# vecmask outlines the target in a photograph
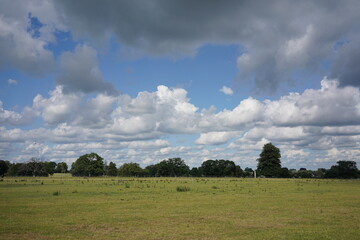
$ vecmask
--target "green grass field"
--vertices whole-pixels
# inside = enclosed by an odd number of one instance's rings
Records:
[[[109,178],[77,178],[62,174],[56,174],[52,177],[44,178],[4,178],[0,183],[0,239],[208,239],[360,239],[360,180],[268,179],[216,178]]]

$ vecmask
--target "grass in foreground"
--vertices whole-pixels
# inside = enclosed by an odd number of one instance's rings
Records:
[[[67,175],[57,175],[47,178],[5,178],[0,183],[0,239],[360,239],[360,181],[354,180],[260,179],[220,178],[103,178],[74,178]]]

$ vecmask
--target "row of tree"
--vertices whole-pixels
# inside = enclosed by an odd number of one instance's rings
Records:
[[[354,161],[339,161],[329,169],[325,169],[321,168],[315,171],[309,170],[302,168],[298,170],[281,167],[281,159],[280,149],[270,143],[265,144],[259,158],[257,159],[258,165],[256,170],[249,168],[242,169],[232,161],[228,160],[208,160],[203,162],[200,167],[190,169],[183,159],[179,158],[171,158],[143,168],[137,163],[125,163],[118,168],[115,163],[111,162],[107,165],[101,156],[95,153],[86,154],[81,156],[72,164],[70,172],[73,176],[101,176],[105,175],[112,176],[137,177],[178,177],[182,176],[205,177],[252,177],[256,174],[260,177],[297,178],[360,178],[360,173]],[[68,172],[68,165],[64,162],[59,163],[51,162],[42,162],[32,158],[29,162],[12,164],[7,161],[0,160],[0,175],[17,176],[47,176],[56,172],[63,173]]]
[[[280,149],[270,143],[264,145],[259,158],[256,160],[258,161],[257,172],[260,176],[268,177],[295,178],[360,178],[360,172],[357,168],[355,161],[338,161],[336,165],[331,166],[331,168],[327,170],[327,169],[320,168],[316,171],[307,170],[304,168],[300,168],[299,172],[294,169],[289,169],[285,167],[281,167],[281,163],[280,158],[281,158]]]
[[[304,168],[296,169],[289,169],[285,167],[281,167],[281,157],[280,150],[269,142],[264,147],[258,159],[258,166],[256,170],[249,168],[243,169],[232,161],[226,160],[208,160],[203,162],[200,167],[190,169],[188,165],[180,158],[171,158],[143,168],[137,163],[125,163],[118,168],[115,163],[111,162],[108,165],[104,164],[104,159],[95,153],[87,154],[80,157],[72,164],[71,172],[73,176],[100,176],[104,175],[113,176],[136,177],[178,177],[183,176],[202,177],[254,177],[255,170],[259,177],[297,178],[356,178],[360,177],[360,173],[356,166],[356,162],[352,161],[339,161],[329,169],[320,168],[316,171],[308,170]]]
[[[0,176],[4,176],[5,174],[8,176],[47,176],[51,175],[55,173],[68,173],[68,165],[64,162],[57,163],[55,162],[46,162],[40,161],[35,158],[31,158],[29,162],[23,163],[11,163],[8,161],[0,160]]]

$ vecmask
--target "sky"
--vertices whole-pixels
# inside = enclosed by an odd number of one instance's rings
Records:
[[[96,152],[107,161],[119,165],[133,161],[144,167],[168,158],[181,157],[191,167],[199,167],[203,161],[210,159],[229,159],[242,167],[254,167],[264,144],[271,142],[280,149],[282,166],[290,168],[328,168],[340,160],[360,161],[360,2],[356,0],[332,1],[293,1],[287,0],[255,1],[234,1],[146,0],[126,1],[64,0],[60,1],[42,0],[1,0],[0,5],[0,159],[23,163],[34,157],[45,161],[66,162],[70,164],[83,154]]]

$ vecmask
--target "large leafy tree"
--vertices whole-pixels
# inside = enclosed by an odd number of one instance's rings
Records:
[[[331,166],[331,168],[330,169],[326,171],[325,177],[330,178],[358,178],[359,176],[359,171],[356,165],[356,162],[354,161],[338,161],[336,165]]]
[[[168,160],[164,160],[157,164],[157,176],[168,176],[172,177],[185,176],[189,175],[190,170],[188,165],[186,165],[185,161],[180,158],[169,158]]]
[[[124,163],[119,169],[118,174],[119,172],[119,176],[130,177],[142,176],[144,175],[144,171],[140,166],[138,163]]]
[[[158,164],[153,164],[151,165],[150,165],[146,167],[145,166],[144,173],[145,175],[151,177],[155,177],[157,173],[158,169]]]
[[[7,175],[10,176],[19,176],[20,174],[20,169],[22,169],[22,168],[25,163],[14,163],[12,164],[11,164],[8,170]]]
[[[55,162],[49,161],[51,162],[45,162],[47,171],[50,175],[53,175],[55,172],[57,164]]]
[[[4,176],[7,172],[10,166],[10,162],[8,161],[0,160],[0,176]]]
[[[260,154],[260,158],[257,159],[258,163],[257,169],[257,173],[259,176],[262,175],[266,177],[279,177],[281,174],[281,164],[280,157],[281,159],[280,149],[275,146],[271,143],[268,143],[263,146],[263,150]]]
[[[33,157],[26,163],[20,164],[17,169],[13,169],[17,171],[13,173],[15,174],[13,175],[22,176],[47,176],[49,175],[47,162],[43,162],[38,159]]]
[[[91,154],[86,154],[79,157],[72,165],[71,174],[74,176],[102,176],[104,173],[104,162],[102,157],[95,153],[89,153]]]
[[[224,176],[231,177],[237,177],[242,175],[242,170],[239,165],[238,167],[233,161],[227,160],[207,160],[202,163],[201,167],[201,171],[204,176],[219,177],[226,177]]]
[[[62,162],[58,163],[56,167],[55,172],[60,173],[66,173],[68,169],[68,167],[66,163],[67,162]]]
[[[190,173],[189,171],[190,176],[195,177],[200,177],[201,175],[201,170],[200,172],[199,168],[193,167],[190,171]]]

